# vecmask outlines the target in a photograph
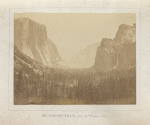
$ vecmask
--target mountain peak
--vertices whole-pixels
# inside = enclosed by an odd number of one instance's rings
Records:
[[[110,47],[113,43],[115,41],[111,40],[113,39],[103,38],[101,42],[100,48],[101,47]]]
[[[123,25],[120,25],[116,34],[116,38],[115,36],[114,41],[118,44],[119,44],[134,43],[136,40],[136,27],[135,29],[136,25],[137,24],[133,24],[133,27],[126,24],[121,24]]]
[[[38,23],[35,21],[26,17],[19,17],[21,18],[17,18],[13,21],[20,23],[22,22],[23,23],[27,23],[31,22],[35,24],[43,27],[46,28],[46,26],[42,24]]]
[[[97,47],[100,45],[100,42],[96,43],[93,44],[88,46],[82,50],[76,53],[71,59],[68,63],[68,66],[71,68],[89,68],[93,66],[94,64],[94,62],[96,54]]]

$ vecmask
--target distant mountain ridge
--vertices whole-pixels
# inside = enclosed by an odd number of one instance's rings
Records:
[[[63,63],[63,61],[61,57],[58,52],[58,51],[54,43],[48,38],[47,33],[46,26],[45,26],[34,21],[30,19],[26,18],[22,17],[24,18],[19,18],[14,20],[14,43],[15,45],[20,51],[36,61],[45,65],[49,67],[54,67],[58,66],[60,62]]]
[[[74,68],[88,68],[93,66],[94,64],[96,53],[97,48],[100,44],[100,42],[96,43],[95,43],[91,45],[90,45],[84,49],[76,53],[71,59],[68,63],[69,67]]]

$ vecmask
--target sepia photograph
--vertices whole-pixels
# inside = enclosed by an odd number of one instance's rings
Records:
[[[136,13],[14,13],[14,67],[13,96],[14,105],[136,105]]]

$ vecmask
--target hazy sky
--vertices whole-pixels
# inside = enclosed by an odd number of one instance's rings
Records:
[[[64,60],[68,61],[76,52],[85,48],[89,45],[99,42],[104,38],[114,38],[118,29],[119,25],[124,24],[133,25],[133,23],[136,23],[136,14],[132,14],[128,13],[124,14],[118,13],[119,14],[111,13],[112,14],[106,13],[89,13],[85,14],[81,13],[75,14],[77,13],[69,13],[65,14],[59,13],[22,13],[18,14],[19,13],[15,14],[15,18],[24,17],[25,17],[29,18],[39,23],[46,25],[47,29],[47,34],[48,36],[57,47],[58,50],[60,55],[61,55]]]

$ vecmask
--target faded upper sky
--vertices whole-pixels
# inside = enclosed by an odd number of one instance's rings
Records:
[[[78,51],[83,49],[87,47],[88,46],[101,41],[103,37],[104,38],[114,38],[118,29],[119,25],[124,24],[133,25],[133,23],[136,23],[136,14],[126,13],[85,13],[56,13],[18,13],[14,15],[14,18],[25,17],[29,18],[39,23],[46,25],[47,29],[47,34],[48,36],[57,47],[59,53],[66,62]]]

